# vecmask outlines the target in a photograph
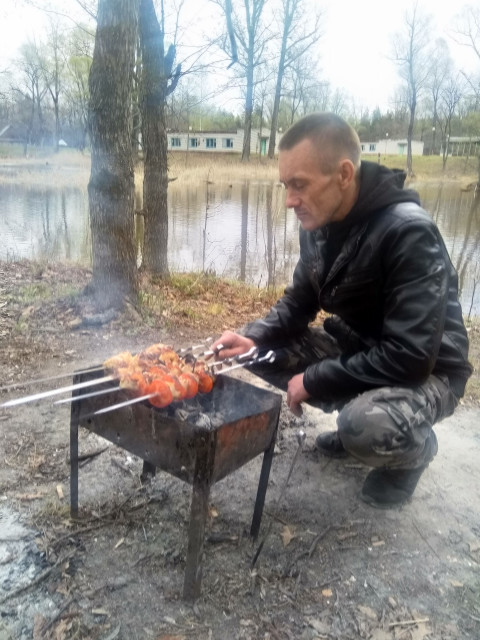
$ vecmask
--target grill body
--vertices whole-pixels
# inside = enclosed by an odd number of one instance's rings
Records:
[[[179,419],[175,404],[165,410],[157,410],[147,403],[138,403],[107,413],[94,416],[95,411],[129,398],[128,392],[118,391],[72,402],[70,429],[70,476],[71,512],[73,517],[78,517],[78,428],[84,427],[144,460],[144,469],[153,472],[158,468],[192,485],[192,494],[183,595],[185,599],[195,600],[201,593],[203,543],[208,509],[208,499],[211,486],[260,454],[264,453],[250,533],[253,538],[258,536],[275,443],[281,404],[281,396],[243,381],[226,376],[219,376],[210,394],[198,394],[195,399],[186,403],[187,419]],[[73,384],[103,376],[103,371],[75,374]],[[191,417],[199,410],[207,419],[196,424],[190,422]],[[209,424],[211,418],[216,426]]]

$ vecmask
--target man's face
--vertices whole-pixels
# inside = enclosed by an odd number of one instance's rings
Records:
[[[349,213],[349,206],[345,211],[345,186],[342,177],[341,165],[330,175],[323,174],[320,169],[319,154],[310,140],[304,139],[292,148],[288,150],[280,150],[279,155],[279,177],[286,189],[286,207],[293,208],[303,229],[310,231],[317,229],[331,222],[341,220]]]

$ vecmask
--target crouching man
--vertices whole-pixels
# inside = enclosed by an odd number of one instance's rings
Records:
[[[316,448],[327,455],[340,456],[351,454],[372,468],[363,485],[360,498],[371,505],[384,508],[401,505],[412,496],[420,476],[437,452],[437,440],[431,425],[452,414],[464,392],[472,368],[468,361],[468,339],[458,298],[457,277],[439,231],[429,215],[421,208],[417,192],[404,189],[405,173],[360,160],[360,138],[348,123],[334,114],[316,112],[298,121],[284,134],[279,145],[279,174],[286,191],[286,206],[294,210],[300,224],[300,257],[290,285],[266,317],[255,321],[237,333],[227,330],[213,345],[221,359],[247,352],[253,345],[277,351],[277,362],[256,371],[265,379],[287,391],[287,404],[294,413],[300,413],[303,401],[327,411],[338,410],[337,431],[319,435]],[[321,309],[329,315],[322,328],[309,326]]]

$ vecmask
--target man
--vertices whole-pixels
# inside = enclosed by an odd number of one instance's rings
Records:
[[[437,440],[431,425],[454,412],[472,370],[468,360],[468,340],[458,299],[457,277],[439,232],[429,215],[421,208],[417,193],[403,188],[405,173],[360,160],[361,146],[356,132],[342,119],[330,113],[310,114],[291,126],[279,143],[279,174],[286,191],[286,206],[294,209],[300,224],[300,256],[291,284],[267,316],[247,326],[241,333],[226,332],[212,345],[222,359],[246,352],[252,345],[277,350],[277,362],[259,374],[287,391],[287,405],[297,414],[305,401],[328,412],[338,408],[337,431],[319,435],[316,445],[323,454],[338,456],[351,454],[372,468],[363,485],[361,499],[382,509],[400,505],[410,498],[422,473],[437,452]],[[308,327],[321,309],[330,314],[322,328]]]

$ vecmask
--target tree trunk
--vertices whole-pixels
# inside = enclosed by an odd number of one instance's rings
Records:
[[[413,176],[412,146],[412,142],[414,125],[415,121],[416,104],[416,100],[417,99],[413,98],[410,104],[410,114],[407,135],[407,174],[409,177]]]
[[[164,35],[160,27],[152,0],[140,0],[140,33],[142,57],[141,104],[142,124],[142,139],[144,159],[143,206],[145,225],[143,264],[146,269],[157,275],[167,276],[169,271],[167,258],[168,238],[168,185],[167,140],[165,121],[165,106],[168,84],[168,75],[165,68]]]
[[[135,301],[138,292],[134,230],[134,169],[131,148],[131,110],[135,48],[137,33],[139,0],[99,0],[97,29],[93,59],[89,80],[90,93],[89,116],[89,125],[91,140],[91,172],[88,188],[92,237],[93,269],[92,287],[97,307],[101,309],[122,307],[125,297]]]
[[[247,92],[245,104],[244,127],[244,134],[242,154],[241,158],[242,162],[249,162],[250,158],[251,146],[252,115],[253,115],[253,66],[252,68],[252,73],[247,75]]]
[[[275,154],[276,140],[276,134],[278,123],[278,119],[282,85],[284,72],[279,67],[275,92],[274,101],[271,119],[271,124],[269,141],[268,154],[269,159],[273,159]]]
[[[285,71],[285,61],[286,57],[288,36],[292,22],[292,14],[288,9],[289,5],[287,3],[284,15],[284,28],[282,38],[280,56],[277,73],[276,85],[274,99],[272,114],[268,153],[268,157],[272,159],[274,158],[276,142],[276,134],[278,123],[279,108],[280,104],[282,88]]]
[[[55,99],[52,98],[54,103],[55,123],[55,140],[54,149],[55,153],[59,153],[59,146],[61,129],[60,125],[59,104],[58,93]]]

